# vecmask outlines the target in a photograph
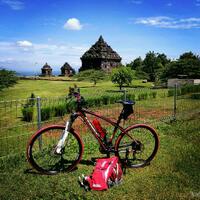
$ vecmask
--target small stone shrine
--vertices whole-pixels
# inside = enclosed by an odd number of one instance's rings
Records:
[[[52,76],[52,68],[46,63],[41,69],[42,73],[41,76]]]
[[[75,74],[75,70],[66,62],[61,68],[61,75],[59,76],[68,76],[69,77],[74,75]]]

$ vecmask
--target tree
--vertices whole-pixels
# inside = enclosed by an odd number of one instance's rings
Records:
[[[187,52],[180,55],[179,59],[168,64],[166,68],[163,72],[161,76],[161,78],[165,81],[169,78],[179,78],[180,75],[186,75],[188,79],[189,78],[200,78],[200,60],[199,56],[195,55],[191,52]]]
[[[118,84],[121,91],[123,85],[130,85],[133,79],[133,77],[132,70],[128,67],[126,67],[122,65],[123,66],[121,66],[118,68],[113,69],[111,76],[111,81],[114,83]]]
[[[0,90],[2,90],[2,89],[10,87],[17,83],[18,77],[17,78],[16,73],[17,72],[8,70],[2,69],[0,71]]]
[[[151,81],[155,81],[155,70],[156,72],[155,68],[157,68],[156,65],[158,64],[157,57],[156,53],[150,51],[150,52],[147,53],[145,58],[143,62],[143,68],[142,68],[144,72],[146,72],[149,76],[149,80]]]
[[[132,70],[141,69],[143,64],[143,62],[141,58],[142,57],[139,57],[137,58],[130,63],[126,65],[126,67],[130,67]]]
[[[179,78],[179,75],[187,75],[187,78],[200,78],[200,59],[199,61],[194,59],[179,59],[181,60],[174,61],[168,64],[162,75],[162,79],[165,80],[169,78]]]
[[[200,60],[199,56],[194,54],[190,51],[191,52],[186,52],[181,55],[180,54],[179,60],[188,59],[186,60],[190,59],[195,60]]]
[[[149,81],[153,81],[154,82],[159,80],[160,79],[160,75],[166,66],[170,61],[165,54],[161,54],[152,52],[151,51],[147,53],[145,58],[143,62],[142,72],[143,70],[149,77]]]
[[[157,57],[157,58],[161,64],[165,67],[167,64],[171,62],[171,60],[167,58],[167,57],[164,53],[160,54],[158,52]]]
[[[106,75],[104,71],[100,70],[89,69],[91,70],[86,70],[79,72],[76,76],[78,79],[78,81],[84,81],[82,80],[90,81],[94,83],[94,86],[101,80],[105,79]]]

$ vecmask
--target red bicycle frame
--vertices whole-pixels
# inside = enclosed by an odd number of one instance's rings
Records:
[[[126,130],[119,125],[121,121],[121,114],[119,117],[118,121],[116,122],[113,121],[107,118],[108,117],[101,116],[93,112],[83,108],[76,113],[74,113],[75,117],[75,119],[73,121],[78,117],[80,117],[90,130],[94,136],[98,141],[100,145],[103,149],[104,151],[108,152],[112,151],[111,146],[109,145],[108,147],[108,144],[113,144],[112,143],[113,139],[118,129],[122,132],[123,132]],[[104,141],[103,143],[102,139],[97,131],[94,126],[87,117],[86,114],[88,114],[94,116],[107,122],[113,126],[114,128],[113,132],[110,137],[107,144]],[[114,152],[114,149],[113,150]]]

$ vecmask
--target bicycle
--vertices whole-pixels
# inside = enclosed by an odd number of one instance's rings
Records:
[[[147,124],[135,124],[124,128],[120,126],[120,122],[127,119],[129,115],[133,113],[133,105],[136,103],[132,101],[118,101],[123,107],[117,121],[114,121],[106,117],[98,115],[98,114],[88,110],[85,106],[85,101],[79,92],[74,92],[73,95],[76,100],[76,111],[71,113],[69,119],[67,121],[65,126],[61,125],[51,125],[41,129],[34,134],[30,139],[27,146],[27,161],[39,172],[45,174],[56,174],[59,172],[70,172],[75,169],[78,163],[81,161],[84,149],[84,145],[80,136],[72,127],[73,124],[78,117],[81,118],[84,123],[89,129],[99,143],[100,147],[100,152],[105,154],[109,157],[111,153],[115,154],[119,159],[122,165],[127,168],[134,168],[143,167],[150,164],[150,162],[155,156],[158,150],[159,144],[159,139],[155,130]],[[90,115],[107,122],[113,127],[113,130],[110,138],[107,138],[106,132],[103,137],[101,131],[102,126],[95,126],[88,118]],[[118,130],[120,131],[120,133],[115,140],[113,145],[113,141]]]

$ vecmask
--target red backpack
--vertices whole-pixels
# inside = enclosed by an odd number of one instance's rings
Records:
[[[98,159],[96,163],[96,165],[93,172],[91,176],[83,176],[82,179],[79,177],[79,181],[81,185],[82,186],[87,190],[91,189],[92,190],[105,190],[112,186],[120,183],[122,179],[122,170],[120,165],[118,162],[118,157],[114,156],[115,157],[108,158]]]

